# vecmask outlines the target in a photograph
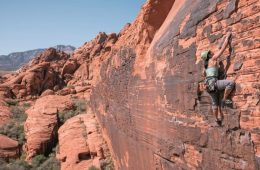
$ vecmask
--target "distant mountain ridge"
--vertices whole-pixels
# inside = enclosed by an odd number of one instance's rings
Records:
[[[30,50],[22,52],[17,52],[11,53],[8,55],[0,55],[0,70],[12,71],[15,70],[19,69],[22,66],[30,61],[45,50],[46,49],[36,49],[34,50]],[[63,51],[66,53],[71,54],[76,48],[72,46],[68,45],[58,45],[53,47],[54,48],[58,50]]]

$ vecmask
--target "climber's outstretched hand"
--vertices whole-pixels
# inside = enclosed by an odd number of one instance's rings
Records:
[[[218,58],[222,55],[228,44],[229,39],[231,36],[231,32],[228,32],[226,36],[225,40],[221,48],[212,58],[213,60],[217,60],[217,58]]]

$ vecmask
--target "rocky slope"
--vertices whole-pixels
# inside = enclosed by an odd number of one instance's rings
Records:
[[[31,50],[23,52],[18,52],[12,53],[8,55],[0,55],[0,70],[4,70],[11,71],[19,69],[22,66],[28,63],[34,58],[43,52],[46,49],[34,49],[36,50]],[[54,47],[52,47],[60,51],[64,51],[66,53],[71,54],[75,49],[76,48],[72,46],[58,45]]]
[[[5,82],[0,85],[0,87],[9,89],[11,91],[12,97],[17,98],[22,98],[41,95],[45,90],[49,89],[53,90],[57,90],[65,86],[65,79],[62,78],[61,74],[63,66],[66,62],[70,56],[70,55],[60,51],[56,51],[54,48],[50,48],[26,65],[20,69],[14,74],[10,75],[6,78]]]
[[[45,156],[52,155],[53,150],[58,145],[57,157],[61,163],[61,169],[88,168],[94,167],[105,168],[113,167],[111,156],[107,145],[101,134],[101,132],[94,115],[89,110],[85,112],[84,106],[89,99],[92,79],[90,75],[92,71],[88,65],[92,59],[108,52],[110,47],[118,36],[115,34],[107,35],[101,32],[96,38],[79,49],[72,56],[52,48],[46,50],[28,64],[18,70],[15,74],[7,75],[1,78],[0,92],[1,106],[2,110],[0,116],[0,129],[8,134],[12,132],[5,130],[9,120],[12,121],[13,113],[9,110],[13,110],[7,103],[8,100],[19,103],[30,102],[31,106],[26,112],[27,118],[24,124],[25,143],[22,143],[23,147],[23,151],[26,155],[25,160],[34,166],[36,160],[41,159]],[[77,144],[77,149],[73,150],[70,148]],[[99,47],[93,54],[92,51],[97,47]],[[79,55],[82,52],[88,56]],[[85,129],[78,128],[84,125]],[[77,117],[73,117],[79,114],[82,114]],[[86,47],[91,47],[87,51]],[[84,77],[85,73],[89,76]],[[83,144],[79,145],[80,140]],[[52,156],[47,160],[53,159]],[[91,51],[90,55],[86,54]],[[19,153],[15,156],[19,157]],[[71,127],[74,130],[70,131]],[[10,105],[17,105],[12,103]]]
[[[50,48],[15,74],[6,76],[1,78],[0,93],[4,104],[6,98],[17,98],[20,102],[32,101],[32,105],[26,112],[28,116],[25,125],[26,143],[23,147],[29,162],[38,154],[48,155],[57,143],[58,144],[57,157],[61,162],[61,169],[76,169],[87,168],[93,165],[101,168],[105,165],[111,167],[109,161],[112,156],[115,169],[145,169],[165,169],[240,170],[258,170],[260,165],[260,119],[260,81],[259,58],[260,4],[259,0],[199,0],[195,1],[185,0],[148,0],[142,8],[140,13],[132,24],[128,24],[117,34],[99,33],[97,37],[76,50],[73,54],[69,55]],[[231,97],[234,102],[234,106],[223,109],[225,115],[222,127],[211,126],[213,119],[208,93],[199,91],[198,84],[203,78],[203,64],[199,57],[202,50],[209,49],[216,52],[221,44],[223,37],[227,32],[232,32],[231,48],[225,51],[222,59],[229,55],[231,60],[223,60],[222,62],[227,71],[227,79],[234,79],[236,83],[236,88]],[[5,111],[0,116],[0,120],[7,121],[10,109],[1,104]],[[79,116],[76,110],[80,109],[82,103],[87,106],[87,110],[83,109]],[[67,108],[62,114],[58,111],[62,108]]]

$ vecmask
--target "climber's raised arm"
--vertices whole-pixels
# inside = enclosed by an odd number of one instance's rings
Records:
[[[216,60],[222,55],[226,48],[228,44],[229,39],[231,35],[230,31],[226,36],[225,40],[219,52],[218,52],[211,58],[214,60]]]

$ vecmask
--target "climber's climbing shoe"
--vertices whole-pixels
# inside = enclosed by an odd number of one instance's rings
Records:
[[[222,121],[218,119],[216,120],[215,120],[218,126],[222,126]]]
[[[220,119],[221,122],[223,122],[224,118],[224,116],[221,116]]]

